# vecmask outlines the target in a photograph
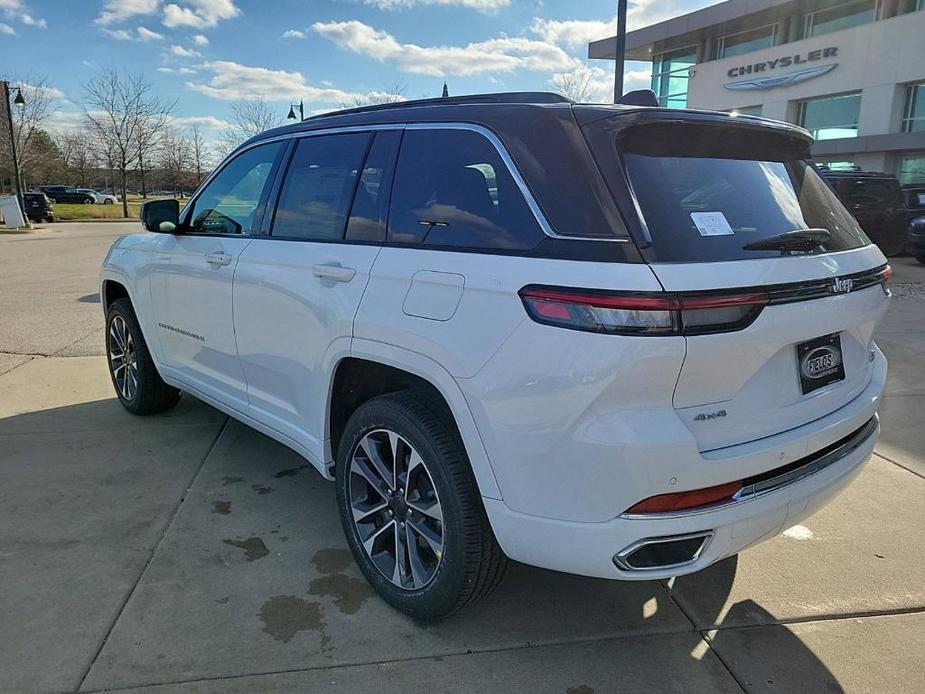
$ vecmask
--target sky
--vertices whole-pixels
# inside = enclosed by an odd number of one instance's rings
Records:
[[[614,35],[616,0],[0,0],[0,73],[24,81],[45,79],[56,101],[49,129],[62,130],[80,123],[82,85],[103,67],[113,66],[146,76],[159,96],[176,103],[173,113],[178,128],[200,123],[209,138],[218,138],[228,123],[233,103],[264,98],[279,110],[282,123],[292,101],[304,100],[306,116],[397,89],[407,98],[439,97],[445,80],[451,94],[549,89],[557,74],[588,70],[603,101],[612,90],[612,61],[587,61],[587,41]],[[642,27],[711,4],[711,0],[629,0],[628,28]],[[648,87],[649,64],[629,62],[626,71],[626,89]]]

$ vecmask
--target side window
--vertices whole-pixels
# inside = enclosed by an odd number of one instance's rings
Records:
[[[407,130],[404,135],[396,169],[389,220],[388,240],[393,243],[403,243],[517,250],[535,247],[542,238],[542,232],[507,167],[492,143],[479,133],[466,130],[433,129],[429,130]]]
[[[250,149],[240,154],[221,170],[195,201],[189,224],[191,233],[240,235],[250,233],[265,188],[276,158],[283,144],[275,142]]]
[[[357,186],[345,237],[349,240],[362,241],[383,241],[386,237],[386,226],[395,160],[401,136],[400,131],[381,131],[376,134],[365,163]]]
[[[371,138],[370,133],[352,133],[346,134],[306,137],[299,141],[284,179],[275,216],[271,236],[283,238],[332,240],[343,238],[347,217]]]

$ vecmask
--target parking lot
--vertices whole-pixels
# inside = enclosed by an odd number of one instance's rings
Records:
[[[919,692],[925,690],[925,297],[925,267],[905,258],[895,261],[895,301],[877,339],[891,363],[878,452],[847,491],[822,512],[776,538],[702,573],[666,582],[623,583],[579,578],[515,564],[493,596],[437,625],[422,626],[390,609],[366,587],[343,541],[332,488],[293,452],[186,395],[177,408],[161,416],[140,419],[125,413],[112,393],[105,362],[97,276],[99,264],[113,238],[137,229],[138,224],[55,224],[30,232],[0,234],[0,691],[204,691],[549,692],[581,694],[621,691],[793,692],[798,691]]]

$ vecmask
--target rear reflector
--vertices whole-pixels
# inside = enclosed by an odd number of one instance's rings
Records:
[[[638,335],[689,335],[727,332],[744,328],[754,320],[770,299],[766,293],[737,293],[684,295],[661,292],[655,293],[621,293],[533,285],[522,288],[520,295],[531,318],[540,323],[578,330],[611,334]]]
[[[742,488],[742,481],[738,481],[712,487],[676,493],[664,494],[650,497],[628,508],[624,513],[640,514],[665,513],[683,510],[689,510],[731,500],[734,494]]]

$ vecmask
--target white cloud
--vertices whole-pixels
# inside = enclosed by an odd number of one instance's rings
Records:
[[[425,5],[458,6],[477,10],[483,12],[494,12],[511,4],[511,0],[365,0],[365,4],[375,6],[383,10],[401,9]]]
[[[209,44],[209,40],[206,36],[201,34],[197,34],[192,37],[192,41],[199,46],[204,46]]]
[[[295,38],[302,39],[306,36],[304,31],[291,29],[286,31],[282,34],[282,38]]]
[[[320,87],[309,84],[301,73],[244,65],[230,61],[205,62],[201,67],[210,71],[212,75],[207,82],[187,82],[187,87],[212,98],[229,101],[266,99],[270,101],[299,100],[310,102],[335,103],[348,102],[369,97],[370,95],[347,92],[333,87]]]
[[[18,21],[27,26],[43,28],[47,28],[47,23],[45,19],[35,18],[29,11],[25,3],[21,0],[0,0],[0,10],[5,18]],[[8,24],[4,24],[10,31],[4,29],[0,30],[0,33],[9,34],[16,34],[15,30]]]
[[[158,67],[156,71],[167,74],[176,74],[187,75],[198,74],[197,70],[186,67],[173,68],[169,67]]]
[[[170,53],[175,56],[187,58],[197,57],[201,57],[201,53],[195,50],[186,48],[180,45],[175,44],[170,47]]]
[[[47,28],[47,24],[46,20],[41,18],[37,19],[33,18],[29,13],[22,13],[19,18],[25,25],[30,26],[35,26],[41,28]]]
[[[173,3],[165,5],[163,21],[165,26],[172,27],[184,26],[199,29],[216,26],[220,21],[233,18],[240,14],[240,10],[236,6],[233,0],[185,0],[186,7]]]
[[[136,29],[140,41],[164,40],[164,35],[139,25]]]
[[[148,29],[142,26],[138,26],[134,35],[130,29],[115,29],[101,28],[102,32],[110,37],[120,41],[134,41],[147,42],[155,40],[163,40],[164,36],[161,34]]]
[[[440,46],[424,47],[414,44],[403,44],[390,34],[358,21],[318,22],[311,27],[319,34],[341,46],[384,62],[394,63],[400,70],[410,73],[435,76],[458,75],[473,75],[488,72],[509,72],[520,69],[539,71],[562,71],[580,64],[561,48],[546,42],[520,37],[501,37],[459,46]]]
[[[40,92],[42,96],[48,99],[66,99],[64,92],[57,88],[49,86],[39,86],[25,82],[20,83],[20,85],[27,93],[32,92]]]
[[[194,125],[198,125],[204,128],[209,128],[217,130],[226,130],[232,128],[233,124],[228,121],[212,116],[191,116],[187,117],[175,117],[171,119],[171,123],[177,127],[190,127]]]
[[[104,4],[104,9],[94,21],[96,24],[104,26],[120,22],[137,15],[148,15],[153,14],[157,10],[160,0],[107,0]]]
[[[14,28],[9,25],[4,23],[0,23],[0,34],[12,35],[16,35]]]

